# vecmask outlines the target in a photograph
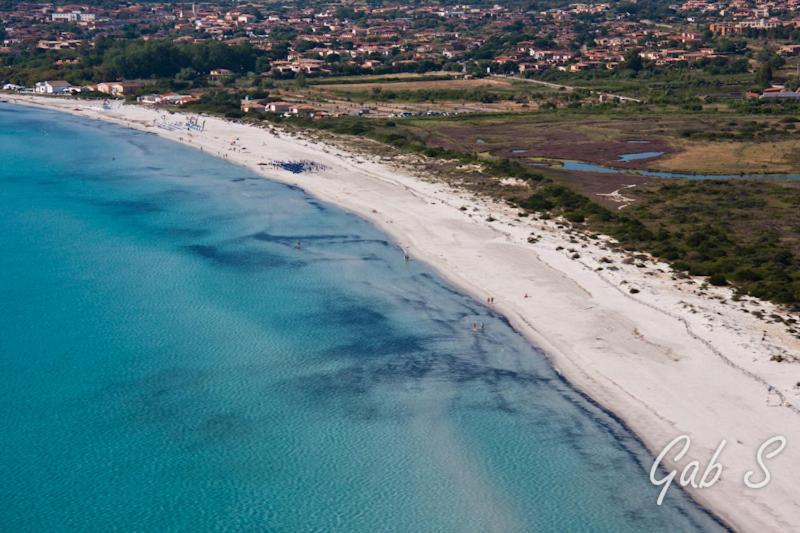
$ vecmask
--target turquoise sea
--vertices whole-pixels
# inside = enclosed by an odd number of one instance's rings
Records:
[[[400,251],[385,235],[359,218],[311,198],[301,190],[261,179],[247,170],[142,132],[54,113],[0,104],[0,532],[128,531],[364,531],[540,532],[715,531],[722,527],[684,495],[674,491],[661,508],[655,505],[658,490],[646,480],[651,458],[624,426],[558,377],[543,355],[483,305],[456,291],[423,264],[404,262]],[[471,323],[485,322],[485,331],[473,334]]]

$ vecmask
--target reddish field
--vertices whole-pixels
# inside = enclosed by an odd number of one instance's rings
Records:
[[[487,153],[496,157],[512,158],[538,169],[549,160],[574,160],[621,168],[644,168],[656,158],[624,162],[619,161],[620,155],[645,152],[673,153],[679,151],[663,138],[654,134],[651,121],[633,121],[623,123],[593,122],[540,123],[532,122],[454,122],[420,123],[417,134],[425,138],[428,144],[454,150]],[[660,180],[631,174],[559,170],[557,166],[548,168],[547,173],[561,178],[592,199],[612,209],[618,208],[620,204],[605,196],[619,190],[625,196],[625,188],[632,185],[640,187]]]
[[[644,168],[652,159],[623,162],[619,161],[620,155],[643,152],[661,152],[667,154],[679,151],[661,138],[649,136],[634,136],[599,140],[579,131],[549,127],[543,127],[538,132],[531,124],[508,124],[501,128],[494,124],[465,126],[460,124],[441,124],[428,139],[429,144],[457,150],[487,152],[495,156],[521,159],[536,158],[575,160],[625,168]]]

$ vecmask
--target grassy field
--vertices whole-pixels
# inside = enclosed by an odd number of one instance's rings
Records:
[[[498,78],[481,78],[469,79],[457,78],[443,79],[435,77],[409,77],[339,80],[333,83],[316,83],[310,89],[320,97],[340,98],[365,104],[387,102],[471,102],[492,103],[506,101],[535,104],[546,100],[563,101],[566,96],[551,88],[518,80]]]
[[[340,85],[370,83],[389,83],[395,81],[423,81],[427,80],[431,81],[452,79],[456,76],[451,72],[437,71],[439,72],[428,72],[423,74],[415,73],[402,73],[363,75],[349,76],[336,76],[306,79],[307,85]],[[297,83],[293,80],[276,81],[276,85],[292,85]]]
[[[678,151],[653,162],[650,166],[657,169],[672,171],[685,171],[703,173],[800,173],[800,139],[757,142],[711,142],[682,140],[672,141]]]
[[[374,89],[402,91],[450,89],[461,90],[472,90],[482,88],[489,88],[503,90],[509,90],[512,86],[512,82],[490,78],[480,79],[461,79],[439,80],[419,80],[407,81],[403,79],[395,81],[374,81],[362,83],[338,84],[325,84],[315,85],[319,88],[347,92],[370,91]]]
[[[675,71],[666,70],[656,73],[643,73],[636,77],[613,76],[605,72],[588,72],[580,74],[554,73],[543,77],[544,80],[562,83],[572,86],[633,97],[647,100],[697,98],[708,96],[733,96],[738,98],[755,84],[753,73],[731,74],[710,74],[704,71],[687,68]]]

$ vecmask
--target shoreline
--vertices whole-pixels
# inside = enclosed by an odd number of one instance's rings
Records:
[[[726,472],[719,484],[707,490],[688,490],[689,495],[725,523],[742,530],[787,530],[800,528],[800,503],[794,495],[800,484],[800,457],[793,444],[800,441],[799,414],[788,407],[770,407],[764,403],[767,382],[794,405],[800,405],[800,395],[794,385],[800,378],[796,365],[769,361],[774,354],[800,355],[800,343],[779,328],[740,311],[740,302],[730,302],[730,289],[710,288],[707,293],[727,303],[697,294],[686,280],[673,280],[666,265],[643,260],[644,267],[622,263],[623,255],[603,249],[603,240],[583,240],[556,227],[556,222],[517,218],[513,209],[436,182],[423,181],[374,160],[303,139],[209,117],[205,132],[174,131],[151,126],[163,111],[131,106],[102,110],[99,102],[48,98],[8,96],[10,102],[44,107],[147,131],[240,164],[269,179],[300,187],[309,193],[370,221],[457,287],[483,302],[490,296],[497,300],[491,306],[546,354],[557,371],[580,392],[617,417],[655,455],[673,438],[684,433],[692,435],[693,445],[685,460],[698,459],[704,468],[720,440],[730,443],[721,459]],[[789,443],[784,453],[770,462],[774,482],[762,490],[747,489],[741,482],[742,472],[756,467],[755,454],[760,443],[776,434],[785,434]],[[312,160],[326,166],[323,171],[295,174],[259,163],[287,160]],[[741,304],[770,314],[776,307],[748,298]],[[760,342],[762,330],[769,330],[769,342]],[[604,258],[611,258],[617,270],[609,270]],[[534,244],[527,241],[532,231],[539,238]],[[628,289],[634,285],[639,290],[635,297]]]

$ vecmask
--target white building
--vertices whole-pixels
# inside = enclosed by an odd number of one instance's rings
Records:
[[[41,94],[69,94],[75,89],[69,82],[62,80],[55,80],[49,81],[36,82],[34,92]]]
[[[96,18],[96,15],[92,13],[85,13],[78,11],[73,11],[69,12],[52,13],[51,17],[53,22],[94,22]]]
[[[153,105],[161,103],[163,99],[160,94],[148,94],[137,97],[137,102],[145,104]]]

